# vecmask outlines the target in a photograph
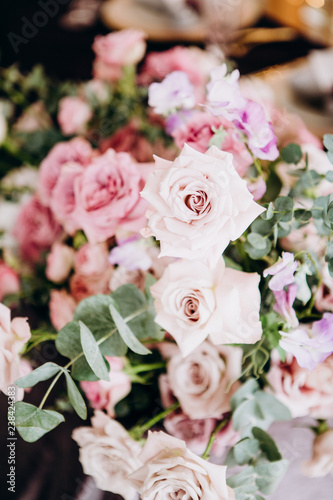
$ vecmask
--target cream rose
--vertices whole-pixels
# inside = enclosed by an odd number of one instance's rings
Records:
[[[212,146],[204,155],[186,144],[177,159],[172,162],[155,157],[155,169],[148,179],[142,195],[150,204],[147,214],[148,226],[143,232],[144,237],[154,235],[161,243],[161,256],[178,257],[206,262],[211,268],[215,266],[219,258],[231,240],[236,240],[264,209],[253,201],[253,197],[248,190],[245,181],[240,178],[235,169],[232,155]]]
[[[312,459],[304,463],[302,467],[302,472],[306,475],[310,477],[323,477],[329,473],[333,475],[333,428],[316,437],[313,446],[313,454]]]
[[[10,309],[0,302],[0,391],[7,394],[8,385],[12,384],[22,375],[22,371],[24,371],[19,353],[25,344],[29,339],[31,335],[29,326],[26,318],[17,317],[11,320],[11,314]],[[23,399],[24,391],[21,389],[17,389],[16,399],[19,400]]]
[[[141,466],[141,462],[138,458],[141,448],[138,443],[131,439],[127,432],[119,423],[100,411],[96,411],[92,421],[92,427],[82,427],[75,429],[72,435],[73,439],[77,442],[80,448],[79,458],[85,474],[91,475],[94,479],[98,488],[122,495],[125,500],[134,500],[136,491],[126,477]]]
[[[145,446],[140,456],[143,466],[130,476],[133,486],[139,491],[142,500],[182,499],[201,500],[235,500],[234,492],[226,485],[226,467],[210,463],[197,456],[186,448],[185,442],[161,432],[149,432]]]
[[[192,419],[217,418],[230,409],[230,398],[240,385],[235,381],[240,377],[241,369],[242,349],[235,347],[224,346],[218,348],[208,342],[204,342],[194,351],[184,359],[180,352],[171,358],[167,366],[167,375],[171,391],[180,402],[183,412]]]
[[[258,287],[260,276],[255,273],[247,273],[225,268],[224,262],[222,257],[214,271],[202,263],[180,260],[169,265],[160,280],[151,287],[151,292],[155,299],[156,322],[174,337],[183,355],[188,355],[209,336],[211,341],[215,344],[242,343],[254,343],[261,338],[262,328],[259,318],[260,296]]]
[[[272,361],[270,370],[267,375],[267,379],[275,396],[284,404],[289,408],[294,418],[308,415],[320,419],[331,418],[333,413],[333,388],[332,384],[333,374],[333,354],[329,357],[312,371],[300,367],[294,357],[287,353],[287,358],[285,363],[281,362],[278,354],[274,351],[272,354]]]

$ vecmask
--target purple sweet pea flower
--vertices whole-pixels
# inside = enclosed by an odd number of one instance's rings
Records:
[[[184,109],[191,109],[195,104],[194,87],[190,81],[188,76],[185,72],[179,71],[174,71],[165,77],[163,81],[159,83],[155,82],[150,85],[148,92],[149,96],[148,103],[154,110],[157,114],[167,115],[169,112],[179,108]]]
[[[214,116],[222,116],[230,120],[239,116],[239,111],[245,107],[246,101],[242,95],[238,82],[240,75],[239,71],[235,70],[230,74],[227,75],[227,67],[225,63],[214,69],[210,72],[210,81],[207,85],[207,100],[209,104],[207,107]]]
[[[165,123],[165,129],[168,134],[171,135],[173,131],[179,128],[188,122],[192,117],[195,113],[195,111],[191,110],[182,110],[177,113],[173,113],[166,118]]]
[[[293,328],[297,327],[299,323],[294,309],[293,308],[293,304],[296,297],[297,291],[297,285],[293,284],[289,286],[287,291],[283,290],[273,291],[276,302],[274,306],[274,310],[279,314],[286,319],[288,324]]]
[[[235,119],[234,122],[237,128],[244,132],[248,139],[248,146],[254,155],[260,159],[273,161],[279,156],[279,152],[277,148],[277,139],[274,133],[272,124],[267,120],[263,106],[256,102],[249,100],[248,99],[245,106],[239,114],[239,120]]]
[[[282,257],[282,261],[280,260],[272,266],[264,270],[263,275],[265,278],[269,275],[273,276],[269,283],[269,288],[273,291],[281,291],[286,286],[294,283],[294,273],[298,266],[298,262],[294,260],[294,254],[287,252],[283,252]]]
[[[146,246],[139,243],[143,241],[135,236],[126,240],[122,241],[117,241],[118,246],[114,247],[110,252],[108,260],[111,265],[119,265],[125,267],[129,271],[134,271],[139,269],[144,271],[149,269],[152,265],[152,261],[150,257],[146,251]]]
[[[287,352],[293,354],[300,366],[309,370],[314,370],[318,363],[322,363],[329,356],[333,353],[333,313],[325,313],[323,317],[320,321],[314,322],[308,329],[306,325],[302,325],[302,327],[290,333],[280,332],[283,337],[278,344]]]

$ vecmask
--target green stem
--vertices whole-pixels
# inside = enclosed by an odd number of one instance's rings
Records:
[[[141,364],[124,370],[127,374],[131,375],[132,374],[136,374],[144,372],[165,368],[165,363],[163,362],[156,362],[158,363],[146,364]]]
[[[66,370],[70,367],[79,359],[85,354],[82,350],[79,354],[69,361],[55,377],[45,394],[39,406],[39,409],[42,409],[50,393],[62,374]],[[140,309],[126,318],[124,318],[125,323],[127,323],[138,316],[147,311],[148,306]],[[116,327],[103,337],[97,341],[98,346],[99,345],[112,336],[118,329]]]
[[[180,407],[180,404],[177,402],[158,414],[147,422],[141,426],[136,426],[132,428],[129,432],[129,433],[133,439],[138,440],[142,438],[143,434],[161,420],[162,420],[166,417],[171,413]]]
[[[230,419],[230,417],[227,417],[220,422],[213,432],[212,432],[207,445],[206,449],[203,454],[202,457],[203,459],[208,460],[210,456],[210,453],[218,433],[226,426]]]

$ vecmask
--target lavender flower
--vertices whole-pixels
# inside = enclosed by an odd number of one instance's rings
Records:
[[[282,259],[272,266],[264,270],[263,275],[265,278],[269,275],[273,276],[269,283],[269,288],[273,291],[281,291],[286,286],[294,283],[294,273],[298,266],[298,262],[294,261],[294,254],[287,252],[283,252]]]
[[[179,71],[175,71],[166,76],[162,82],[158,83],[155,82],[150,85],[148,90],[149,96],[148,104],[152,107],[157,114],[167,115],[170,112],[180,108],[183,109],[191,109],[195,104],[194,88],[185,72]]]

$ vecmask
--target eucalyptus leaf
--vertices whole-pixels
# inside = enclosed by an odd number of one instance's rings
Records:
[[[333,134],[325,134],[323,139],[323,143],[325,147],[328,151],[333,151]]]
[[[278,449],[276,444],[272,438],[263,430],[257,427],[252,428],[252,433],[261,450],[265,453],[269,461],[278,461],[282,459],[282,457]]]
[[[109,306],[110,312],[114,321],[123,340],[128,347],[134,352],[138,354],[142,354],[142,355],[151,353],[151,351],[146,348],[137,338],[124,319],[119,312],[117,307],[117,303],[113,300],[112,300]]]
[[[116,326],[111,316],[110,315],[109,306],[111,302],[111,296],[101,294],[90,297],[80,302],[75,312],[74,320],[83,322],[93,334],[97,341],[109,334],[112,335],[100,345],[100,350],[103,355],[110,356],[124,356],[127,351],[127,347],[120,336]],[[136,312],[133,304],[132,313]]]
[[[251,398],[254,393],[259,390],[259,385],[257,381],[253,378],[251,378],[245,382],[234,394],[231,399],[231,408],[233,412],[240,404],[241,404],[248,399]]]
[[[259,490],[262,494],[268,495],[274,492],[284,476],[287,470],[288,466],[288,460],[281,460],[279,461],[271,462],[259,464],[254,467],[254,471],[256,478],[255,480]]]
[[[326,178],[327,181],[332,183],[333,181],[333,170],[329,170],[326,174],[325,178]],[[333,159],[333,155],[332,155],[332,159]],[[332,154],[332,151],[331,153]]]
[[[48,362],[43,365],[37,368],[23,377],[14,382],[19,388],[27,388],[35,386],[39,382],[47,380],[56,375],[63,368],[52,362]]]
[[[76,412],[84,421],[87,417],[87,410],[85,402],[78,388],[68,372],[65,369],[64,371],[66,379],[67,389],[69,399],[73,407]]]
[[[259,250],[267,249],[266,248],[267,244],[267,240],[264,237],[257,233],[253,233],[253,232],[249,234],[247,238],[250,244],[255,248]]]
[[[16,416],[15,425],[17,430],[23,439],[28,442],[35,442],[42,436],[56,427],[62,422],[64,422],[64,417],[56,411],[39,409],[33,405],[21,401],[15,402],[15,418]]]
[[[259,441],[256,439],[248,438],[244,438],[235,445],[233,449],[233,455],[238,465],[243,465],[247,463],[257,455],[260,449],[259,445]]]
[[[329,160],[333,165],[333,151],[329,151],[327,154]]]
[[[85,356],[89,365],[95,374],[101,379],[106,381],[110,381],[109,374],[106,369],[103,357],[100,351],[99,346],[96,341],[92,333],[88,327],[81,321],[79,321],[80,329],[80,336],[82,348]]]
[[[298,164],[302,158],[302,152],[301,147],[297,144],[291,143],[282,149],[280,153],[282,159],[285,163],[292,164]]]
[[[247,252],[251,259],[255,260],[259,260],[268,255],[271,249],[272,245],[271,241],[268,239],[265,240],[266,243],[264,248],[256,248],[247,241],[244,244],[244,250]]]

